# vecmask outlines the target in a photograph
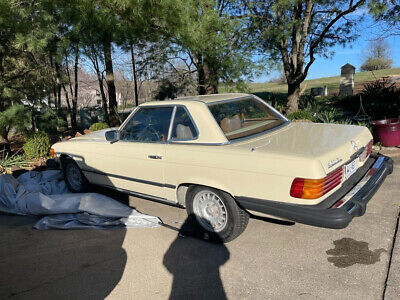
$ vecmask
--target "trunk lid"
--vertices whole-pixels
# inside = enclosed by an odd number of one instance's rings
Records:
[[[330,173],[338,167],[356,156],[356,154],[372,140],[372,135],[366,127],[360,126],[333,124],[311,123],[306,123],[296,122],[288,125],[279,130],[260,136],[245,141],[237,142],[236,146],[240,147],[249,148],[255,152],[264,152],[272,155],[275,154],[293,159],[300,158],[318,159],[326,173]]]

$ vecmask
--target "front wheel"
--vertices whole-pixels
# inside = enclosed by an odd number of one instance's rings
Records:
[[[65,181],[69,190],[74,193],[82,193],[86,191],[88,187],[88,182],[81,170],[74,160],[73,160],[69,158],[65,158],[62,162],[62,167]]]
[[[223,242],[227,242],[231,241],[240,235],[244,231],[248,224],[249,216],[247,212],[239,207],[231,196],[224,192],[212,188],[197,186],[189,188],[186,198],[186,208],[191,222],[196,224],[199,229],[206,232],[213,237],[214,240],[219,240]]]

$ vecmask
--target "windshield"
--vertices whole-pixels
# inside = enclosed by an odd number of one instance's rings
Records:
[[[228,140],[231,140],[249,136],[255,134],[274,128],[286,122],[283,116],[273,110],[263,102],[253,98],[249,98],[247,99],[211,104],[209,106],[210,111],[221,128]]]

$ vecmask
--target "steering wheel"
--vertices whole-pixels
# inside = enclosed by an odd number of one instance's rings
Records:
[[[148,125],[139,133],[138,132],[137,138],[141,141],[159,141],[161,138],[158,132],[153,128]]]

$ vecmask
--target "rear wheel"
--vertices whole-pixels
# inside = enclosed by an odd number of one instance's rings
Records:
[[[248,224],[249,216],[247,212],[240,208],[229,194],[212,188],[197,186],[189,188],[186,198],[186,208],[191,222],[196,224],[198,229],[210,235],[212,240],[227,242],[231,241],[240,235],[244,231]]]
[[[69,158],[65,158],[62,162],[63,168],[63,172],[65,181],[70,191],[74,193],[82,193],[86,191],[88,187],[88,182],[81,170],[74,160],[73,160]]]

